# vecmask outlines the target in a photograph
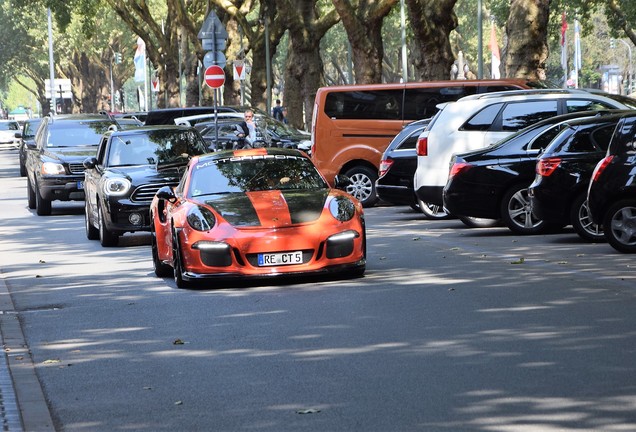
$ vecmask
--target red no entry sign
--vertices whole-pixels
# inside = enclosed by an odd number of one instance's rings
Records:
[[[225,75],[223,70],[220,66],[216,65],[212,65],[207,67],[205,71],[204,78],[206,84],[210,87],[214,89],[220,88],[224,85],[225,81]]]

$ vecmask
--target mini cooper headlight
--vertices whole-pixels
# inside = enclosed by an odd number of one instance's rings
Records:
[[[41,169],[41,173],[45,175],[60,175],[65,174],[65,170],[62,164],[50,162],[44,162],[42,165]]]
[[[333,217],[339,221],[344,222],[348,221],[352,219],[355,213],[355,206],[351,200],[345,197],[341,196],[336,196],[329,204],[329,209]]]
[[[198,231],[207,231],[211,230],[214,226],[216,222],[215,216],[208,208],[202,207],[196,206],[198,207],[192,207],[189,211],[187,217],[188,224],[194,229]]]
[[[130,181],[124,178],[116,178],[112,179],[108,179],[104,184],[104,193],[108,196],[122,196],[127,194],[131,187]]]

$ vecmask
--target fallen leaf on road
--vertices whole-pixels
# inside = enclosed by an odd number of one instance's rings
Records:
[[[43,364],[51,364],[60,363],[60,360],[58,359],[48,359],[44,361]]]
[[[177,401],[173,404],[178,405],[182,405],[183,403],[183,402],[179,400],[180,401]]]
[[[176,345],[183,345],[184,343],[181,339],[177,339],[173,341],[173,344]]]
[[[509,262],[512,264],[523,264],[525,260],[522,256],[519,260]]]
[[[307,409],[297,410],[296,413],[299,414],[306,414],[319,413],[320,411],[321,410],[317,409],[309,408],[311,409]]]

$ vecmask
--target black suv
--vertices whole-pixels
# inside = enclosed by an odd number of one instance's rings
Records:
[[[103,247],[118,245],[119,236],[127,232],[150,231],[149,208],[156,191],[165,186],[176,186],[191,156],[206,153],[208,148],[199,133],[191,128],[180,126],[146,126],[139,128],[108,132],[103,135],[96,156],[90,157],[84,161],[85,173],[85,217],[86,237],[91,240],[99,239]]]
[[[51,202],[55,200],[67,201],[84,199],[84,169],[83,162],[86,157],[95,154],[102,135],[109,127],[117,125],[116,121],[105,115],[95,114],[76,114],[49,117],[45,117],[36,134],[34,142],[25,141],[27,148],[25,163],[27,178],[28,208],[36,210],[37,215],[50,215],[52,208]]]
[[[624,116],[618,123],[612,136],[606,156],[596,165],[588,191],[588,206],[594,223],[602,224],[606,238],[612,247],[621,252],[628,253],[636,253],[636,184],[633,179],[636,171],[636,114],[632,113]]]

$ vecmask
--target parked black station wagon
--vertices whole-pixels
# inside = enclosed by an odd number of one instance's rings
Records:
[[[588,191],[588,205],[593,222],[602,225],[606,238],[612,247],[621,252],[628,253],[636,253],[636,113],[627,115],[620,120],[615,129],[605,158],[599,161],[594,170]]]
[[[84,161],[85,173],[85,225],[87,238],[93,240],[99,239],[103,246],[114,246],[118,244],[119,237],[126,232],[150,231],[149,207],[156,192],[163,186],[176,186],[191,156],[208,152],[206,145],[198,132],[192,128],[177,126],[147,126],[134,129],[109,132],[102,137],[96,156],[88,158]]]

